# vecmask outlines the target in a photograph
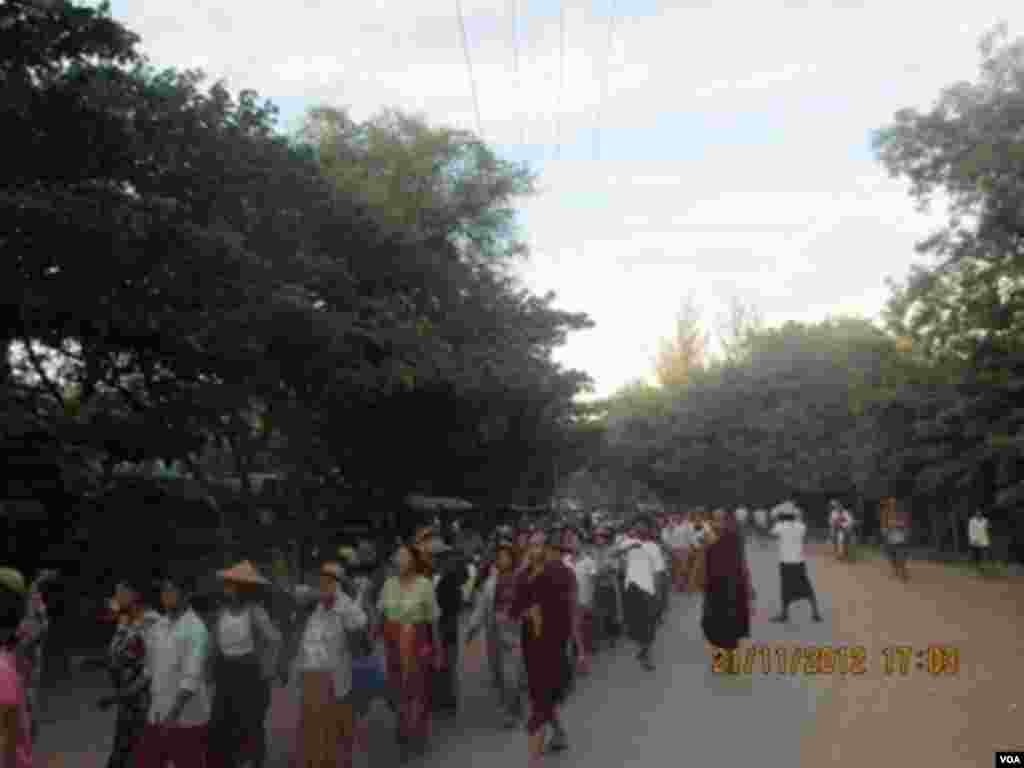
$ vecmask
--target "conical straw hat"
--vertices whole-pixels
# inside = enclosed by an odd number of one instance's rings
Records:
[[[224,570],[218,571],[217,575],[220,580],[240,584],[269,585],[269,581],[263,577],[249,561],[244,561]]]

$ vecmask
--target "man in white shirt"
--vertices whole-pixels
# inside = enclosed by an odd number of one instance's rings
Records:
[[[569,560],[567,564],[574,570],[577,582],[577,609],[579,613],[578,625],[579,629],[579,641],[582,646],[577,648],[578,659],[585,668],[594,651],[593,635],[595,582],[597,574],[597,564],[595,559],[587,548],[580,548],[578,541],[574,540],[570,544],[572,548],[568,556]]]
[[[616,545],[615,550],[625,556],[625,592],[623,597],[625,618],[630,637],[639,647],[637,658],[646,669],[653,670],[654,666],[650,658],[650,653],[655,637],[657,618],[657,563],[650,546],[645,546],[644,533],[653,527],[647,521],[640,523]]]
[[[208,632],[203,622],[190,606],[191,579],[180,575],[171,575],[161,582],[161,602],[166,614],[151,629],[147,643],[147,668],[151,681],[151,701],[147,724],[137,743],[134,765],[138,768],[167,768],[171,765],[206,768],[208,731],[211,709],[207,664],[210,642]]]
[[[650,530],[645,538],[644,545],[649,552],[654,566],[656,594],[656,621],[658,625],[662,624],[668,607],[669,585],[670,573],[663,548]]]
[[[757,527],[763,531],[767,527],[768,519],[768,511],[762,507],[754,511],[754,517]]]
[[[799,512],[793,504],[788,504],[776,514],[777,521],[771,531],[772,535],[779,539],[781,590],[781,612],[770,620],[779,623],[789,622],[789,607],[791,603],[806,599],[810,602],[812,609],[812,617],[815,622],[822,621],[817,599],[809,578],[803,549],[807,526],[800,519]]]
[[[983,564],[988,561],[991,544],[989,529],[989,522],[982,509],[977,509],[968,522],[968,536],[972,559],[978,570],[982,570]]]

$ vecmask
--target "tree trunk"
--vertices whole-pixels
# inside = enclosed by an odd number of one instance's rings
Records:
[[[962,496],[956,499],[950,506],[950,513],[952,528],[953,550],[954,554],[959,555],[961,551],[960,544],[960,518],[961,520],[960,510],[963,500]]]
[[[928,516],[932,533],[933,548],[936,552],[940,551],[942,542],[942,527],[940,523],[939,514],[936,503],[933,499],[929,499],[927,504]]]

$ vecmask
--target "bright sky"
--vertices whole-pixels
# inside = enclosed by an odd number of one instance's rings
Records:
[[[592,374],[600,395],[649,372],[658,337],[669,334],[681,299],[692,292],[706,309],[709,329],[731,295],[758,304],[770,324],[842,313],[876,315],[887,295],[885,277],[902,278],[916,257],[912,246],[938,222],[917,214],[901,183],[889,180],[870,151],[870,134],[905,106],[929,106],[945,85],[977,76],[979,37],[1001,19],[1016,33],[1024,29],[1024,6],[1002,0],[938,3],[919,0],[787,4],[767,0],[682,4],[647,0],[565,0],[565,84],[560,88],[559,0],[463,0],[471,59],[478,86],[483,135],[508,159],[529,161],[541,175],[542,194],[524,203],[521,220],[534,252],[523,278],[537,291],[555,290],[563,307],[590,313],[597,328],[574,336],[557,359]],[[433,121],[476,130],[476,122],[454,0],[347,2],[224,0],[185,2],[113,0],[114,15],[143,37],[142,47],[159,65],[201,67],[234,89],[252,88],[281,106],[284,128],[293,127],[307,107],[322,103],[349,107],[359,120],[388,105],[423,112]],[[518,87],[513,64],[517,22],[521,42]],[[615,23],[609,49],[609,18]]]

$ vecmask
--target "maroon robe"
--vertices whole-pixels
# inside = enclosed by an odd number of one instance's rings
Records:
[[[556,706],[564,695],[569,682],[566,646],[572,635],[572,624],[576,585],[574,572],[560,562],[548,562],[539,574],[531,579],[527,571],[523,573],[517,590],[513,614],[522,620],[522,643],[527,673],[531,712],[527,728],[529,733],[535,733],[545,724],[554,720]],[[541,633],[538,638],[533,633],[527,613],[534,604],[540,606],[541,618]]]

